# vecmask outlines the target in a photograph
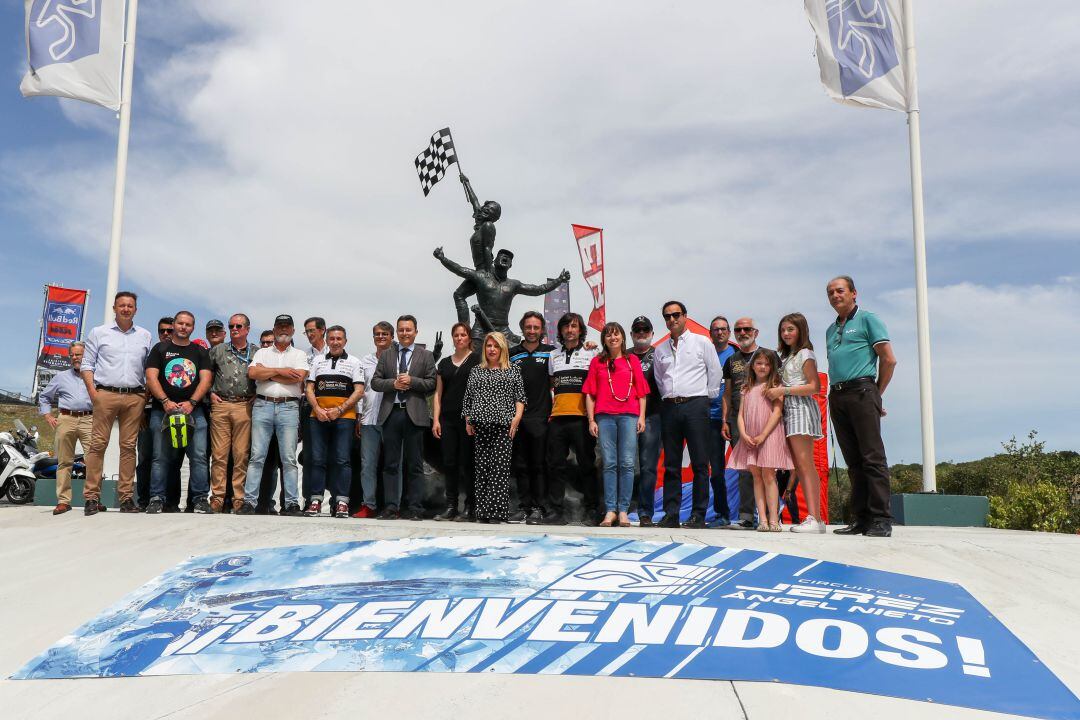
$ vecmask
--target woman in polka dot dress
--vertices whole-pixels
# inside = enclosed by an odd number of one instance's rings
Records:
[[[480,523],[494,523],[505,522],[509,515],[510,474],[513,439],[523,414],[526,400],[523,382],[519,369],[509,363],[507,342],[502,333],[492,332],[485,336],[481,363],[471,371],[467,382],[462,413],[466,423],[466,432],[474,438],[476,517]]]

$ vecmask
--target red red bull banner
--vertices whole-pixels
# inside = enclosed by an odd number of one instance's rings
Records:
[[[35,372],[35,396],[53,374],[69,368],[70,364],[68,357],[70,345],[81,337],[86,305],[89,291],[53,286],[46,286],[42,323],[42,329]]]
[[[603,253],[603,229],[574,224],[572,227],[578,247],[582,266],[583,276],[591,291],[594,305],[587,322],[588,326],[601,332],[606,322],[606,295]]]

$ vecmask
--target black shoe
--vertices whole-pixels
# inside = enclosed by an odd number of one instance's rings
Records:
[[[88,499],[84,501],[84,516],[90,516],[102,511],[100,503],[95,499]]]
[[[407,509],[400,512],[400,519],[404,520],[419,521],[424,519],[422,513],[411,509]]]
[[[277,515],[278,513],[276,507],[264,506],[261,505],[254,508],[254,513],[260,515]]]
[[[508,523],[520,523],[525,522],[530,513],[526,509],[522,508],[515,512],[510,515],[507,520]]]
[[[209,503],[205,497],[200,497],[194,502],[193,511],[194,513],[203,514],[207,514],[211,513],[211,509]]]
[[[543,511],[539,508],[534,508],[525,519],[525,523],[528,525],[539,525],[544,524],[544,516]]]
[[[689,529],[706,529],[706,524],[703,515],[693,512],[686,522],[682,523],[681,527]]]
[[[853,522],[842,528],[833,529],[833,533],[839,535],[863,535],[867,534],[867,525],[859,522]]]
[[[390,508],[388,507],[379,512],[375,519],[382,520],[397,520],[401,518],[399,511],[395,508]]]
[[[456,519],[459,514],[455,506],[448,506],[442,513],[435,515],[433,519],[437,521],[451,521]]]
[[[736,529],[743,530],[754,531],[757,527],[754,522],[750,519],[743,519],[736,523],[734,523],[730,526]]]
[[[568,524],[565,516],[558,512],[553,511],[543,515],[543,525],[564,526]]]
[[[470,508],[466,508],[464,512],[458,514],[453,520],[455,522],[476,522],[476,518],[475,511]]]
[[[654,527],[655,523],[650,516],[639,515],[639,527]]]
[[[163,509],[163,503],[160,498],[154,497],[149,502],[146,507],[144,512],[148,514],[160,514]]]
[[[180,513],[181,511],[178,505],[167,505],[163,507],[163,513]]]
[[[255,507],[249,504],[245,503],[238,508],[235,512],[236,515],[253,515],[257,513],[257,511]]]
[[[298,517],[303,516],[303,512],[298,504],[293,503],[286,506],[281,514],[288,516],[293,517]]]
[[[868,537],[891,537],[892,529],[891,524],[886,521],[875,521],[865,530],[864,535]]]
[[[668,529],[676,529],[680,527],[678,515],[676,514],[666,514],[662,520],[655,526]]]
[[[119,509],[120,513],[136,513],[140,512],[134,501],[130,498],[129,498],[121,502]]]

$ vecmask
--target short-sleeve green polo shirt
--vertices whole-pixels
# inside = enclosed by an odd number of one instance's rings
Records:
[[[828,327],[826,335],[826,342],[829,371],[829,379],[831,384],[848,381],[863,377],[876,378],[878,357],[874,349],[877,344],[889,341],[888,332],[884,323],[873,313],[856,307],[847,317],[842,326],[839,319]]]

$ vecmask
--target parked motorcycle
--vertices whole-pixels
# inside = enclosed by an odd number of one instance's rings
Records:
[[[39,457],[32,469],[37,480],[56,480],[58,468],[58,457],[52,453],[39,453],[37,443],[39,434],[34,427],[30,431],[17,433],[15,437],[16,444],[24,456],[28,458],[35,456]],[[85,468],[84,455],[80,453],[74,456],[71,475],[71,480],[85,480],[86,475]]]
[[[21,421],[16,420],[16,429],[12,432],[0,432],[0,497],[7,496],[8,500],[14,504],[26,504],[32,501],[34,496],[36,478],[34,470],[38,463],[49,457],[49,452],[36,452],[38,436],[36,429],[32,434]]]

